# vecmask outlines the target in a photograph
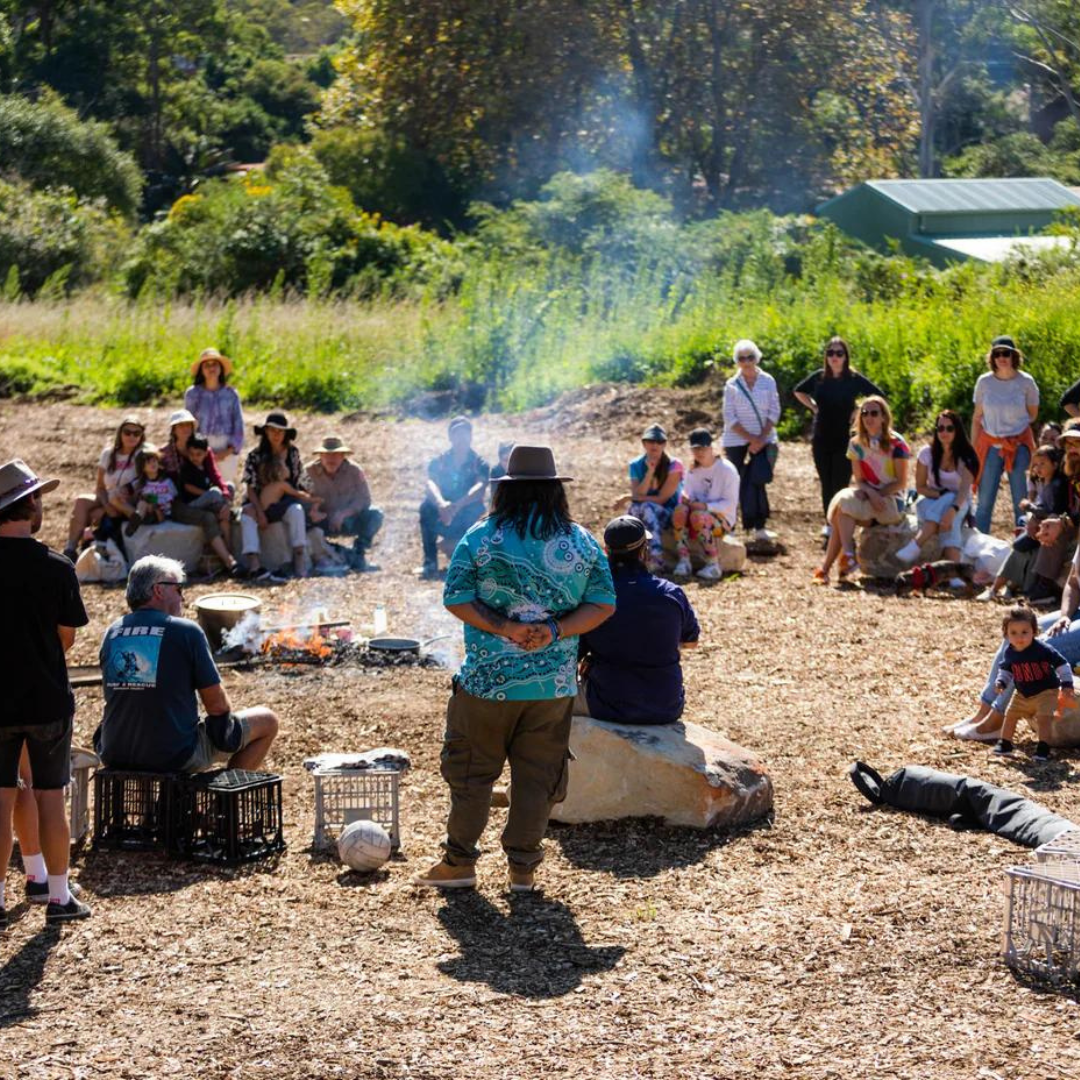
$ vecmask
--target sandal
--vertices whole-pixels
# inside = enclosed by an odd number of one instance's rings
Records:
[[[844,579],[853,573],[857,573],[859,569],[857,558],[850,556],[846,553],[842,553],[840,557],[838,571],[838,577]]]
[[[819,567],[814,570],[813,574],[812,583],[815,585],[829,585],[828,573]]]

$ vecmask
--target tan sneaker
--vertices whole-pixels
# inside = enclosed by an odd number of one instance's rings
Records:
[[[511,892],[531,892],[536,890],[535,875],[535,871],[516,868],[512,864],[509,868],[509,888]]]
[[[444,860],[440,860],[426,872],[415,876],[412,881],[416,886],[444,889],[453,888],[471,888],[476,886],[476,879],[474,867],[470,866],[452,866]]]

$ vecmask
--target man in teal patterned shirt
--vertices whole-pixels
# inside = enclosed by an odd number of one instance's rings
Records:
[[[420,885],[438,888],[474,887],[477,843],[487,823],[492,789],[507,759],[510,763],[512,799],[501,843],[508,858],[511,891],[532,891],[551,807],[564,796],[572,709],[575,694],[578,636],[600,625],[615,611],[615,593],[608,562],[598,542],[570,518],[563,482],[549,447],[516,446],[510,455],[507,476],[497,479],[491,514],[470,529],[458,543],[447,574],[443,600],[448,610],[465,623],[465,656],[448,707],[441,773],[451,789],[451,804],[443,859],[415,881]]]

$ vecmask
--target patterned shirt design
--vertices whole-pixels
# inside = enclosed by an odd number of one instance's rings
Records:
[[[597,541],[578,524],[544,541],[485,519],[472,527],[457,545],[447,575],[442,602],[449,606],[478,600],[506,617],[522,622],[539,622],[568,613],[586,602],[615,605],[615,591],[607,559]],[[541,650],[527,651],[500,636],[465,625],[465,658],[458,676],[462,689],[475,696],[495,700],[544,700],[575,695],[578,637],[565,637]]]
[[[862,480],[874,487],[878,488],[897,480],[896,461],[911,458],[911,452],[903,437],[894,433],[889,440],[874,440],[870,446],[866,446],[856,439],[850,441],[847,456],[855,465]]]

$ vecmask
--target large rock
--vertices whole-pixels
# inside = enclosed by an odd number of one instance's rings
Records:
[[[166,521],[161,523],[140,526],[133,536],[124,538],[129,565],[145,555],[158,555],[175,559],[183,563],[187,572],[191,575],[197,571],[205,543],[204,531],[198,526],[181,524],[177,522]]]
[[[656,816],[673,825],[702,828],[748,822],[769,813],[773,804],[773,785],[760,760],[754,754],[708,729],[689,723],[648,726],[614,724],[583,716],[573,717],[570,744],[576,759],[570,762],[567,798],[555,807],[551,819],[570,824],[631,817]]]
[[[718,546],[719,564],[723,573],[740,573],[744,568],[747,556],[747,547],[732,535],[725,535]],[[677,558],[673,531],[667,529],[662,536],[663,549],[673,566]],[[700,543],[696,541],[690,545],[692,567],[695,572],[704,565]]]
[[[914,514],[908,514],[899,524],[888,526],[875,525],[860,528],[857,539],[857,552],[861,575],[875,578],[893,578],[900,572],[909,569],[913,566],[936,561],[942,558],[939,539],[936,534],[921,546],[919,556],[911,563],[902,562],[895,557],[895,552],[914,538],[917,532],[917,524]],[[961,531],[961,551],[976,530],[964,527]]]
[[[270,524],[260,532],[260,564],[273,571],[284,569],[291,570],[294,562],[285,524],[279,521]],[[307,534],[309,562],[315,565],[343,563],[327,542],[322,529],[316,527],[308,530]],[[231,549],[238,559],[242,549],[242,535],[239,521],[234,521],[231,539]]]
[[[1080,746],[1080,708],[1066,710],[1062,713],[1061,718],[1055,721],[1051,728],[1048,743],[1051,747],[1060,748],[1070,748]]]

